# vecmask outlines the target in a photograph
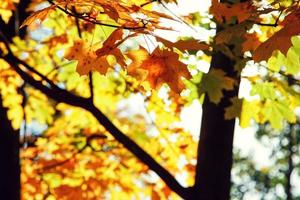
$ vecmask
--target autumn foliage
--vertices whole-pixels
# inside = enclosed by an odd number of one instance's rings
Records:
[[[182,5],[182,1],[170,0],[137,1],[133,0],[31,0],[26,5],[27,18],[19,23],[12,22],[17,15],[19,0],[0,0],[1,27],[0,32],[0,91],[3,98],[3,105],[8,108],[8,116],[15,130],[21,129],[21,169],[22,199],[144,199],[148,197],[152,199],[194,199],[199,196],[197,181],[200,160],[197,150],[199,139],[180,123],[182,112],[195,102],[202,103],[205,95],[213,105],[224,105],[221,118],[232,123],[237,118],[241,127],[247,127],[254,123],[269,124],[273,129],[282,130],[287,123],[296,123],[297,117],[295,110],[300,106],[300,94],[296,87],[299,82],[300,62],[300,34],[299,6],[297,1],[269,1],[265,4],[259,1],[224,1],[212,0],[210,8],[204,13],[190,13],[184,16],[175,13],[168,7]],[[199,27],[211,32],[205,40],[184,35],[173,24],[179,24],[197,35],[202,34]],[[252,87],[246,96],[236,95],[242,80]],[[227,66],[215,66],[215,61],[221,56],[231,61]],[[18,27],[12,35],[3,28],[12,27],[11,22]],[[180,34],[175,41],[161,33]],[[18,33],[26,30],[25,36]],[[253,73],[246,74],[250,67]],[[211,61],[211,69],[207,68]]]

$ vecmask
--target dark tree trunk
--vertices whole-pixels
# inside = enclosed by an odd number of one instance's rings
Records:
[[[2,98],[0,95],[0,155],[1,162],[0,167],[0,199],[11,200],[16,200],[20,199],[20,175],[19,154],[19,133],[13,130],[10,122],[7,117],[7,109],[3,107],[2,102]]]
[[[10,122],[7,117],[7,109],[3,107],[1,94],[0,97],[0,160],[1,158],[0,167],[0,199],[7,200],[20,200],[20,174],[19,151],[19,133],[13,130]],[[16,8],[7,25],[0,17],[0,28],[8,40],[11,41],[14,36],[20,36],[21,38],[25,37],[26,29],[19,29],[19,27],[22,23],[28,16],[26,9],[31,1],[32,0],[21,0],[19,4],[16,5]]]
[[[224,92],[224,97],[218,105],[210,102],[206,97],[203,106],[202,122],[199,146],[198,149],[198,162],[196,171],[195,192],[195,196],[197,199],[210,200],[225,200],[229,199],[231,181],[230,183],[230,176],[232,164],[232,157],[233,137],[235,120],[224,120],[224,110],[230,103],[230,98],[234,97],[238,95],[238,88],[236,88],[232,91],[228,92]],[[211,68],[218,68],[223,67],[222,70],[226,72],[229,77],[236,77],[233,67],[234,63],[229,60],[231,59],[220,53],[215,53],[212,58]]]
[[[13,14],[8,23],[7,25],[0,16],[0,28],[10,42],[11,41],[14,36],[19,36],[22,38],[24,37],[26,33],[26,29],[24,28],[21,29],[19,28],[20,26],[23,22],[29,15],[27,11],[26,13],[26,10],[31,0],[21,0],[19,4],[17,4],[16,9]]]
[[[231,177],[231,171],[233,159],[233,153],[232,155],[235,120],[225,120],[224,117],[225,108],[231,104],[230,99],[238,96],[238,92],[240,79],[239,74],[234,69],[235,62],[233,61],[227,56],[220,52],[215,51],[212,56],[211,69],[220,69],[224,71],[226,75],[236,80],[238,83],[232,91],[223,91],[223,97],[220,103],[216,104],[209,101],[208,97],[205,98],[202,108],[203,108],[202,118],[200,139],[198,147],[198,154],[196,170],[196,177],[192,199],[207,200],[226,200],[230,199]],[[222,27],[218,24],[217,28],[217,32],[221,31]],[[226,0],[220,1],[223,2],[229,2]],[[233,49],[235,47],[231,46],[229,47]]]

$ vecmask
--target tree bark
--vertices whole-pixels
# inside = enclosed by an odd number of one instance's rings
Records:
[[[20,173],[19,150],[19,132],[13,130],[10,122],[7,117],[7,109],[3,107],[1,94],[0,97],[0,157],[1,161],[0,168],[0,199],[11,200],[20,200]],[[20,36],[22,39],[25,35],[26,31],[25,29],[18,29],[21,24],[28,16],[26,9],[31,1],[32,0],[23,0],[16,5],[16,9],[12,16],[7,24],[0,18],[0,30],[4,30],[4,33],[10,42],[14,36]]]
[[[202,108],[203,108],[202,116],[200,140],[198,146],[195,184],[193,188],[193,197],[190,199],[213,200],[226,200],[230,199],[231,177],[231,171],[233,159],[233,152],[232,154],[235,120],[225,120],[224,116],[225,108],[231,104],[230,99],[238,96],[240,77],[239,73],[234,70],[235,62],[221,52],[214,51],[212,57],[210,69],[220,69],[224,71],[226,75],[236,80],[237,84],[232,91],[223,91],[223,97],[220,103],[217,104],[211,103],[206,95]],[[222,30],[222,26],[217,24],[217,33]],[[226,0],[220,1],[224,3],[229,2]],[[233,49],[233,45],[228,47]]]
[[[1,161],[0,168],[0,191],[1,199],[10,200],[20,200],[20,176],[19,153],[19,133],[13,130],[10,122],[7,117],[7,109],[3,107],[2,102],[2,98],[0,94],[0,128],[1,126],[0,133],[0,157]]]
[[[198,149],[198,161],[196,171],[196,176],[194,192],[197,199],[210,200],[214,200],[229,199],[231,182],[230,181],[230,176],[232,164],[232,157],[233,139],[235,120],[224,120],[224,110],[230,103],[230,98],[234,97],[238,95],[238,88],[236,88],[232,91],[228,92],[224,92],[224,96],[220,103],[218,104],[211,103],[208,98],[205,98],[203,109],[200,139]],[[212,58],[211,68],[219,68],[225,66],[221,69],[226,72],[229,77],[237,77],[233,69],[234,63],[227,57],[221,53],[215,52]]]
[[[26,29],[24,28],[21,29],[19,28],[20,26],[23,22],[29,15],[27,11],[26,11],[29,4],[30,4],[31,0],[22,0],[21,2],[16,5],[16,9],[14,10],[13,15],[10,19],[7,24],[3,21],[1,17],[0,18],[0,30],[2,30],[5,34],[6,38],[11,42],[13,37],[15,36],[19,36],[23,39],[26,33]]]

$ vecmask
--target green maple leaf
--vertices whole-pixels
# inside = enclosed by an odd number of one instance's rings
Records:
[[[266,101],[261,111],[261,112],[263,115],[263,121],[269,121],[273,129],[282,129],[283,123],[286,120],[291,123],[294,123],[296,120],[295,114],[294,113],[289,107],[288,103],[284,101],[278,101],[266,100]]]
[[[199,93],[207,93],[208,96],[211,102],[216,103],[216,104],[220,102],[223,96],[223,91],[221,90],[232,90],[234,87],[235,80],[227,76],[226,76],[225,72],[219,69],[211,69],[209,73],[204,76],[199,89]]]
[[[260,120],[259,112],[261,108],[261,102],[258,100],[250,101],[244,100],[242,104],[242,110],[240,118],[240,126],[244,128],[248,127],[249,126],[252,119],[253,119],[257,122],[261,121]]]
[[[251,95],[259,95],[259,96],[261,100],[270,99],[275,100],[277,98],[275,86],[273,82],[264,82],[262,83],[256,83],[256,84],[252,86]]]
[[[291,74],[295,74],[299,72],[300,70],[300,61],[299,56],[293,47],[289,49],[287,53],[285,65],[286,69],[286,73]]]
[[[273,54],[275,55],[270,58],[269,59],[267,63],[268,67],[268,69],[269,69],[275,72],[279,72],[284,65],[285,65],[285,61],[286,59],[284,55],[279,51],[275,51],[277,52]]]
[[[252,102],[257,104],[256,108],[252,108],[252,111],[248,108],[248,112],[254,112],[254,110],[258,110],[257,116],[251,118],[256,118],[255,120],[260,123],[270,122],[271,127],[275,129],[282,129],[284,120],[290,123],[295,123],[296,119],[295,113],[293,111],[297,105],[297,98],[294,98],[295,92],[280,82],[278,81],[269,82],[257,83],[253,85],[251,93],[253,95],[259,95],[260,99],[260,105],[256,102]],[[244,104],[243,106],[243,112],[244,110]],[[247,121],[249,119],[246,117]],[[248,124],[247,122],[244,124]]]
[[[293,45],[287,52],[286,56],[279,51],[274,51],[273,56],[269,58],[267,64],[269,69],[275,72],[279,72],[281,70],[288,74],[293,74],[291,75],[297,74],[300,70],[300,56],[299,58],[300,52],[300,38],[298,37],[293,37],[291,40]]]

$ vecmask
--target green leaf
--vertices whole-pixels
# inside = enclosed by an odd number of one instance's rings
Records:
[[[242,110],[240,118],[240,126],[244,128],[248,127],[250,125],[251,119],[253,119],[258,122],[259,122],[259,112],[261,108],[261,102],[257,100],[252,101],[248,101],[244,100],[242,104]]]
[[[263,114],[263,121],[269,121],[271,125],[272,128],[277,129],[282,129],[284,120],[286,120],[291,123],[294,123],[296,120],[295,114],[293,112],[289,107],[287,103],[283,102],[268,100],[267,99],[261,111]]]
[[[291,41],[293,46],[296,47],[300,48],[300,38],[297,36],[293,37],[292,36]]]
[[[286,59],[284,55],[279,51],[276,51],[275,56],[270,57],[267,63],[268,67],[268,69],[269,69],[275,72],[279,72],[284,65],[285,65],[285,61]]]
[[[202,82],[199,89],[199,93],[207,93],[208,96],[211,102],[218,104],[220,101],[223,96],[223,94],[222,90],[231,90],[234,88],[234,84],[235,80],[227,76],[226,76],[225,72],[219,69],[212,69],[208,74],[204,75]]]
[[[286,68],[286,73],[291,74],[295,74],[299,72],[300,70],[300,63],[299,56],[293,48],[290,48],[287,53],[286,62],[285,64]]]
[[[259,95],[261,100],[270,99],[275,100],[277,97],[274,83],[270,82],[265,82],[261,83],[256,83],[256,84],[252,86],[251,95]]]

